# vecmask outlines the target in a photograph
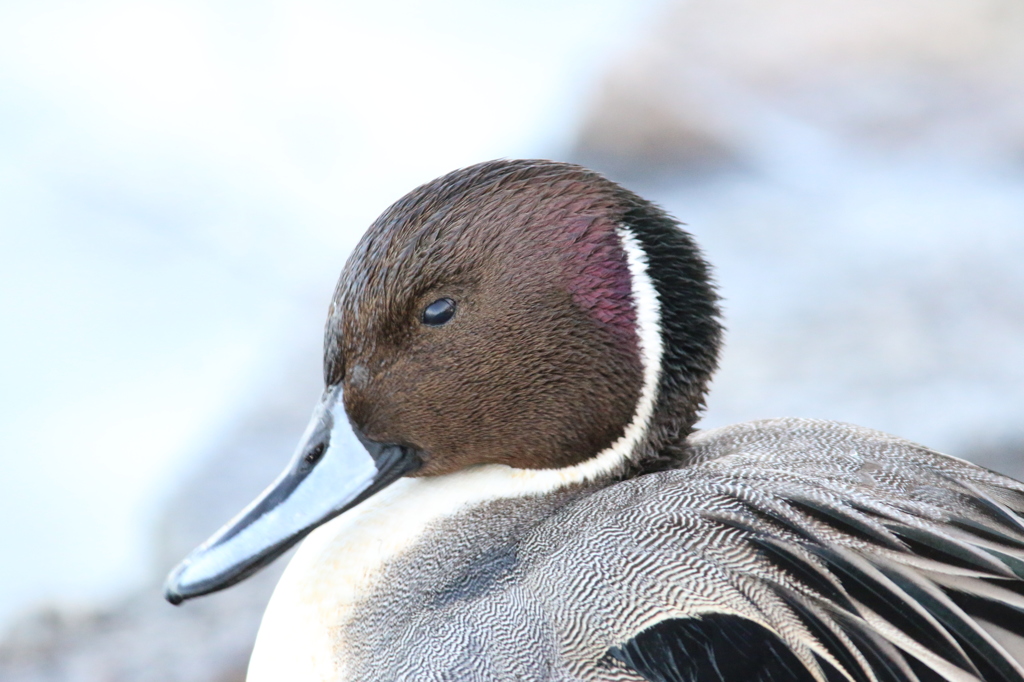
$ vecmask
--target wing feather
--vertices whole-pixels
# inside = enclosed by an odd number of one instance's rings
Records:
[[[691,508],[676,513],[698,517],[705,525],[686,545],[690,556],[714,566],[722,582],[746,595],[751,608],[717,612],[703,600],[700,609],[660,620],[609,651],[612,657],[649,680],[672,682],[732,682],[779,679],[862,682],[1024,682],[1023,651],[1008,651],[985,626],[990,623],[1024,639],[1024,484],[874,431],[829,425],[848,441],[824,457],[819,446],[783,445],[757,434],[705,445],[704,460],[687,469],[663,474],[690,487]],[[723,651],[732,645],[729,664],[723,666]],[[716,590],[710,578],[703,591]]]

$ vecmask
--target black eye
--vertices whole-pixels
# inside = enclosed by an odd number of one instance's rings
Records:
[[[423,323],[430,326],[440,326],[445,324],[454,316],[456,308],[455,300],[447,298],[443,298],[435,301],[426,307],[423,312],[422,319]]]

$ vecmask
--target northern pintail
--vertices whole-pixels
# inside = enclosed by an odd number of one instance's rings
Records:
[[[451,173],[411,191],[373,223],[348,260],[329,308],[324,351],[325,391],[286,471],[254,502],[187,558],[168,578],[167,597],[174,603],[229,586],[260,569],[304,538],[266,609],[249,668],[249,682],[373,680],[570,680],[764,682],[1024,681],[1021,662],[1008,652],[1024,633],[1024,483],[866,427],[806,419],[767,420],[696,432],[695,428],[723,335],[709,268],[688,232],[660,208],[593,172],[560,162],[491,161]]]

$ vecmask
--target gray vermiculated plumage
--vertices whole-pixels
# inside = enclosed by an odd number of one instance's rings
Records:
[[[605,487],[578,488],[538,497],[489,503],[439,524],[403,557],[386,568],[349,629],[335,634],[356,680],[546,680],[737,679],[675,668],[655,651],[637,649],[638,634],[677,619],[709,625],[718,613],[763,627],[806,668],[810,680],[1021,680],[1020,669],[968,613],[1019,614],[1024,622],[1024,484],[898,438],[867,429],[823,421],[784,419],[738,425],[692,435],[693,461],[683,468],[646,475]],[[637,655],[653,656],[651,670],[636,666]]]

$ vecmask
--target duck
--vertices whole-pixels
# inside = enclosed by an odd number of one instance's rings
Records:
[[[692,236],[667,212],[602,175],[577,165],[543,160],[497,160],[463,168],[420,186],[392,205],[371,225],[346,262],[328,310],[323,361],[325,390],[288,465],[267,490],[171,571],[165,597],[174,604],[236,584],[299,544],[266,608],[248,668],[248,681],[486,680],[665,682],[1024,682],[1024,483],[894,436],[859,426],[813,419],[779,418],[704,430],[696,428],[724,338],[719,297],[710,267]]]

